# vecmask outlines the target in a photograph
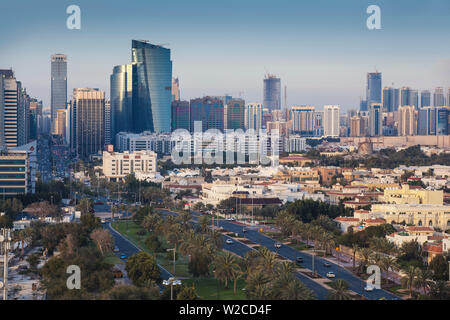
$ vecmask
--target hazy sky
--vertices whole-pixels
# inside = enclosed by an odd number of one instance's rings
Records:
[[[131,39],[145,39],[156,44],[164,44],[172,50],[173,75],[180,77],[181,99],[188,99],[205,95],[240,94],[249,102],[262,101],[262,80],[267,71],[281,77],[283,87],[287,86],[288,104],[311,104],[320,107],[326,104],[340,104],[343,109],[358,108],[360,96],[364,96],[366,72],[377,70],[383,72],[383,85],[410,86],[419,89],[432,89],[437,86],[450,87],[450,0],[412,0],[316,0],[312,1],[290,0],[246,0],[210,1],[194,0],[146,1],[87,0],[83,1],[45,0],[12,1],[0,0],[0,68],[13,67],[17,77],[34,97],[44,100],[44,107],[50,103],[50,54],[63,53],[68,54],[68,90],[69,98],[74,87],[97,87],[109,93],[109,79],[113,66],[131,62]],[[382,30],[368,30],[366,26],[366,9],[371,3],[380,6]],[[66,29],[66,8],[73,3],[81,7],[81,30]]]

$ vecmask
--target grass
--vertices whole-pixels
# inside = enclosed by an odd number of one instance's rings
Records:
[[[189,287],[193,284],[197,293],[201,299],[206,300],[242,300],[246,299],[245,291],[241,290],[245,287],[245,282],[242,278],[237,281],[237,287],[236,294],[234,294],[233,289],[233,283],[231,280],[228,285],[228,289],[225,288],[223,284],[218,282],[215,278],[199,278],[197,279],[188,279],[182,280],[183,284]]]
[[[206,278],[193,278],[188,269],[188,257],[180,255],[179,254],[176,263],[176,276],[181,279],[182,283],[187,286],[192,286],[193,282],[198,295],[203,299],[208,300],[241,300],[246,299],[244,291],[241,289],[245,287],[245,282],[243,279],[239,279],[237,283],[237,292],[234,296],[233,289],[233,282],[229,282],[229,288],[225,289],[222,283],[219,287],[219,294],[217,294],[217,280],[212,277]],[[140,230],[144,229],[132,221],[128,221],[128,233],[127,230],[127,222],[123,221],[113,222],[112,227],[148,253],[153,254],[144,243],[148,233],[141,236],[136,233]],[[156,253],[157,263],[170,272],[173,273],[173,261],[171,257],[169,259],[167,252]],[[161,242],[164,249],[172,248],[162,236],[158,237]],[[173,254],[171,251],[169,254]]]
[[[403,289],[404,289],[401,285],[397,285],[389,288],[386,288],[388,291],[396,295],[401,296],[408,296],[409,294],[409,292],[403,292],[398,290]]]
[[[104,260],[106,262],[113,265],[118,264],[123,264],[124,262],[120,259],[114,253],[110,252],[105,255]]]

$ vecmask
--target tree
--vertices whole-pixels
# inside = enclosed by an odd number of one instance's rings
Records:
[[[29,205],[29,206],[24,210],[28,212],[33,216],[42,219],[46,217],[58,218],[61,217],[61,213],[60,208],[56,205],[51,204],[47,201],[43,201],[39,202],[35,202]]]
[[[386,271],[387,277],[388,280],[389,278],[389,274],[390,270],[395,270],[398,266],[395,258],[390,256],[384,256],[381,260],[381,269],[385,271]]]
[[[334,281],[329,285],[334,289],[329,293],[328,298],[331,300],[351,300],[351,296],[349,294],[349,287],[348,283],[344,280],[340,279],[338,279]]]
[[[418,268],[413,266],[409,266],[405,271],[405,276],[401,279],[402,285],[408,289],[409,290],[409,294],[412,298],[412,293],[414,286],[416,283],[416,277],[419,270]]]
[[[429,268],[432,270],[433,274],[433,278],[436,280],[448,280],[448,271],[449,265],[445,257],[441,255],[436,255],[432,260],[429,265]]]
[[[225,252],[224,254],[217,254],[213,262],[213,265],[215,269],[214,276],[217,279],[225,283],[225,288],[228,288],[228,280],[232,279],[236,279],[238,274],[240,273],[240,269],[235,257],[229,252]]]
[[[150,251],[156,254],[157,252],[161,252],[163,250],[162,245],[158,238],[155,234],[149,234],[146,239],[145,242],[145,244]]]
[[[147,286],[152,281],[159,282],[161,279],[160,274],[160,270],[158,266],[154,257],[149,254],[142,251],[131,256],[128,260],[126,264],[126,270],[129,277],[135,285],[140,287]]]
[[[182,287],[182,288],[178,294],[176,295],[176,299],[179,300],[199,300],[199,299],[194,287]]]
[[[94,213],[94,205],[92,199],[86,197],[81,199],[79,204],[77,206],[77,211],[78,209],[81,213],[81,215],[89,213]]]
[[[157,300],[160,298],[159,289],[156,285],[149,288],[142,287],[138,287],[133,285],[118,285],[113,288],[104,295],[102,299],[109,300]]]
[[[432,272],[428,271],[430,270],[422,269],[418,269],[417,272],[415,282],[415,286],[423,289],[425,295],[426,295],[431,282],[430,280],[432,276]]]
[[[108,230],[102,229],[96,229],[91,233],[90,238],[94,241],[102,255],[103,255],[107,252],[113,251],[112,250],[114,246],[114,240],[112,236]]]

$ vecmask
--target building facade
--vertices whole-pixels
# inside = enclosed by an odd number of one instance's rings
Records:
[[[340,110],[340,106],[336,105],[327,105],[325,106],[324,107],[324,136],[329,137],[339,137],[339,130]]]
[[[267,74],[263,82],[263,107],[268,109],[269,111],[281,109],[281,80],[274,75]]]
[[[57,109],[66,109],[67,99],[67,56],[63,54],[55,54],[51,56],[51,117],[52,127],[53,129],[56,120],[57,114]]]
[[[103,173],[109,181],[121,181],[128,175],[138,172],[146,174],[151,173],[157,173],[157,156],[155,152],[149,151],[136,151],[131,153],[127,151],[121,153],[109,152],[103,151]]]

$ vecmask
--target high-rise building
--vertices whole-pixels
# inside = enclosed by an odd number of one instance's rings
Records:
[[[410,101],[411,105],[413,105],[417,110],[419,107],[419,97],[418,90],[411,90],[410,93]]]
[[[105,141],[104,129],[105,103],[105,93],[97,89],[83,88],[74,89],[72,105],[76,115],[75,122],[75,138],[76,154],[83,159],[87,159],[90,155],[95,154],[103,150]]]
[[[132,40],[132,63],[136,65],[136,104],[133,104],[133,123],[135,132],[149,131],[158,133],[171,131],[171,107],[172,71],[171,50],[158,45],[154,45],[144,41]]]
[[[210,129],[217,129],[223,132],[224,128],[224,107],[223,100],[206,96],[208,97],[199,98],[190,100],[190,129],[192,132],[195,131],[195,121],[202,121],[202,130],[203,132]]]
[[[449,106],[450,106],[450,88],[448,88],[447,96],[446,105]]]
[[[42,101],[38,101],[37,99],[30,99],[30,107],[29,105],[30,112],[30,116],[29,114],[30,120],[30,128],[29,139],[32,140],[36,140],[41,132],[42,128]]]
[[[418,112],[418,135],[436,135],[436,108],[432,106],[426,106],[421,108]]]
[[[245,114],[245,128],[248,129],[253,129],[258,132],[262,127],[262,112],[263,106],[259,103],[250,103],[246,105]]]
[[[399,106],[408,106],[413,105],[411,102],[411,88],[407,87],[402,87],[399,92]]]
[[[381,103],[382,101],[382,74],[379,72],[374,72],[372,73],[367,73],[366,99],[368,108],[373,103]]]
[[[66,109],[67,99],[67,56],[63,54],[55,54],[51,56],[51,116],[52,128],[54,128],[54,123],[56,119],[58,109]]]
[[[245,101],[242,99],[232,99],[226,103],[224,110],[225,129],[232,130],[242,129],[243,131],[245,128]]]
[[[173,78],[172,81],[171,96],[172,94],[172,101],[178,101],[180,100],[180,96],[179,79],[177,78]]]
[[[110,144],[112,143],[111,128],[111,104],[109,100],[105,100],[105,118],[104,122],[105,126],[105,145]]]
[[[329,137],[338,137],[339,135],[339,130],[340,110],[340,106],[336,105],[325,105],[324,108],[324,117],[323,121],[324,125],[324,136]]]
[[[360,137],[365,136],[365,123],[361,116],[353,116],[350,120],[350,136],[353,137]]]
[[[398,111],[399,115],[397,116],[399,117],[398,134],[400,136],[409,136],[416,135],[417,131],[417,118],[416,113],[417,113],[414,106],[401,106]]]
[[[445,100],[444,91],[442,87],[436,87],[433,96],[433,104],[435,107],[444,106],[445,106]]]
[[[293,106],[290,111],[290,131],[297,134],[308,136],[312,136],[314,132],[314,120],[315,106],[303,105],[301,106]]]
[[[173,101],[172,102],[172,131],[174,131],[178,129],[185,129],[189,131],[190,131],[190,106],[189,101],[185,101],[175,100]]]
[[[5,146],[9,148],[13,148],[18,146],[18,124],[19,102],[19,97],[20,83],[16,79],[12,70],[0,70],[0,142],[0,146]]]
[[[30,119],[30,102],[31,98],[27,93],[25,88],[22,87],[22,82],[18,81],[18,101],[17,122],[17,126],[18,146],[20,146],[29,143]]]
[[[392,112],[395,110],[394,93],[394,88],[390,87],[385,87],[383,90],[383,111],[386,112]]]
[[[66,109],[58,109],[57,112],[56,120],[55,121],[53,134],[55,135],[59,135],[63,137],[65,137],[66,133]]]
[[[394,95],[393,99],[394,103],[394,107],[393,111],[397,111],[400,104],[400,89],[396,88],[394,90]]]
[[[281,109],[281,80],[274,75],[267,74],[263,82],[263,107],[269,109],[269,111]]]
[[[111,116],[111,136],[114,137],[119,132],[134,132],[133,119],[133,106],[137,104],[135,101],[136,96],[132,94],[136,92],[136,65],[129,64],[127,65],[121,65],[113,67],[113,72],[110,78],[110,94]]]
[[[369,107],[369,135],[372,136],[381,136],[382,134],[382,127],[383,129],[382,122],[383,122],[382,109],[381,104],[377,103],[372,103]]]
[[[323,123],[324,116],[324,112],[323,110],[319,110],[314,112],[313,129],[314,132],[313,133],[314,136],[319,137],[323,136],[324,132],[324,121]]]
[[[426,107],[431,106],[431,92],[427,90],[423,90],[425,91],[421,91],[421,104],[420,104],[422,108]]]
[[[449,130],[449,125],[450,107],[437,107],[436,110],[436,134],[439,135],[448,135],[450,131]]]

